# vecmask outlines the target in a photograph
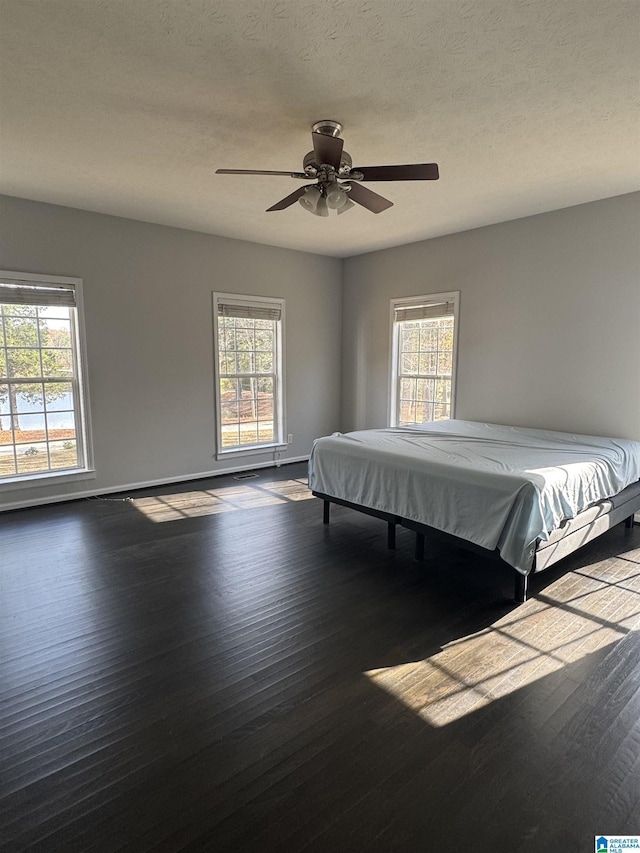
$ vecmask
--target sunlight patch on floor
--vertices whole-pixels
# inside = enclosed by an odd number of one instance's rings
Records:
[[[133,499],[131,504],[152,521],[156,523],[210,515],[242,509],[250,509],[281,504],[291,501],[305,500],[314,497],[308,488],[306,479],[294,479],[269,482],[260,481],[249,484],[227,485],[212,489],[188,491]]]
[[[619,640],[628,632],[640,629],[640,555],[637,550],[623,557],[584,567],[568,574],[482,631],[453,641],[427,659],[371,670],[366,673],[373,683],[398,699],[427,722],[436,726],[443,726],[474,711]]]

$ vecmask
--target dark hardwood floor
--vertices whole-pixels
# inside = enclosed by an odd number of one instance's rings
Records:
[[[323,851],[504,851],[593,851],[594,834],[640,833],[640,528],[617,527],[532,582],[532,598],[522,606],[512,604],[512,574],[471,554],[433,545],[424,564],[413,561],[413,536],[399,529],[396,552],[386,550],[386,524],[344,508],[333,508],[331,526],[322,525],[322,503],[308,496],[304,464],[260,471],[254,479],[219,478],[133,493],[132,500],[94,499],[7,513],[0,517],[0,842],[3,851]]]

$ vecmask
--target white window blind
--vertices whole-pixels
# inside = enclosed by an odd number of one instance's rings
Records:
[[[395,314],[394,318],[396,322],[419,321],[419,320],[436,319],[454,315],[454,302],[443,302],[441,303],[426,303],[422,305],[413,305],[404,307],[400,306],[395,308]]]
[[[282,314],[281,307],[275,304],[273,305],[266,304],[262,305],[247,303],[234,303],[218,301],[218,315],[224,317],[230,317],[246,319],[280,321]]]
[[[49,286],[2,279],[0,283],[0,304],[56,306],[76,307],[76,296],[74,286],[61,283]]]

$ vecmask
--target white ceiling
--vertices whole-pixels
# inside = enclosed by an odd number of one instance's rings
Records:
[[[2,193],[259,242],[342,257],[629,192],[640,188],[640,0],[213,0],[0,0],[0,189]],[[311,149],[310,125],[323,117],[343,122],[345,146],[356,166],[437,161],[442,178],[437,182],[367,183],[396,204],[377,216],[360,207],[325,219],[312,216],[296,204],[281,213],[264,210],[301,185],[292,178],[215,175],[216,167],[301,170],[303,155]]]

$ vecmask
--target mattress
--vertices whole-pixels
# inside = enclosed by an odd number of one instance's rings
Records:
[[[546,541],[564,521],[613,496],[640,479],[640,442],[628,440],[456,420],[407,427],[339,433],[315,441],[309,463],[309,487],[314,491],[433,527],[491,550],[498,549],[502,559],[523,573],[528,571],[538,540]]]

